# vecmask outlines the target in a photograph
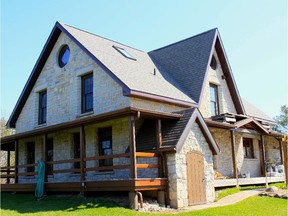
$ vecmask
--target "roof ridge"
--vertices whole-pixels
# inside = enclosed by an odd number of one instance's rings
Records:
[[[217,26],[216,28],[213,28],[204,32],[200,33],[195,35],[181,40],[173,43],[171,44],[169,44],[163,47],[147,52],[149,53],[163,49],[164,49],[171,46],[175,45],[179,43],[181,43],[185,41],[189,40],[193,38],[198,37],[209,32],[214,31],[212,30],[216,31],[214,30],[218,31],[218,30]]]
[[[98,35],[94,33],[78,28],[67,24],[58,22],[59,24],[63,26],[64,25],[75,29],[86,33],[100,38],[116,43],[123,46],[128,47],[135,50],[146,53],[145,51],[135,48],[117,41],[109,39],[109,38],[104,37],[100,35]]]

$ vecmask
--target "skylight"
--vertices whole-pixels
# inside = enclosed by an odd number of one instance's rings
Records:
[[[127,58],[134,60],[136,60],[136,58],[134,57],[123,48],[118,47],[113,45],[113,49],[114,48],[120,53]]]

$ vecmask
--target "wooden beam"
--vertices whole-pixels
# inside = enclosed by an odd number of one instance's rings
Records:
[[[17,168],[18,164],[19,151],[19,147],[18,144],[19,146],[19,141],[17,140],[14,141],[15,149],[15,174],[14,172],[15,176],[14,179],[15,184],[18,183],[18,174],[17,176],[18,172],[18,166]]]
[[[279,146],[281,161],[282,166],[284,163],[284,158],[283,151],[283,147],[281,139],[277,140],[279,141]]]
[[[264,168],[264,172],[266,180],[266,187],[268,187],[267,173],[266,160],[266,153],[264,141],[264,136],[262,135],[261,134],[260,139],[262,151],[262,155],[263,161],[264,165],[263,163]]]
[[[85,141],[86,143],[85,136],[85,128],[86,127],[82,126],[80,128],[80,167],[81,173],[80,180],[81,182],[85,181],[85,173],[84,169],[85,167],[85,163],[84,159],[86,154],[86,147],[85,149],[86,144]]]
[[[284,166],[285,178],[286,186],[288,186],[288,163],[287,158],[288,160],[287,156],[288,158],[287,153],[287,145],[288,143],[287,136],[284,136],[282,139],[282,143],[284,155]]]
[[[157,148],[158,152],[161,147],[163,142],[162,139],[162,130],[161,121],[162,120],[158,119],[156,121],[156,132],[157,144]],[[161,154],[160,156],[159,154],[158,161],[158,167],[159,165],[158,173],[158,177],[160,178],[164,176],[163,163],[163,154]]]
[[[10,167],[10,151],[9,149],[7,152],[7,166]],[[8,185],[10,182],[10,178],[8,177],[10,173],[10,168],[7,170],[7,181]]]
[[[235,179],[236,177],[236,187],[239,187],[238,178],[238,173],[236,161],[235,145],[235,134],[234,130],[229,131],[231,132],[231,140],[232,154],[233,170],[233,175]]]
[[[130,171],[131,179],[137,179],[137,175],[136,158],[136,139],[135,122],[135,117],[133,116],[129,116],[128,127],[129,127],[129,131],[130,147],[130,164],[131,166]]]
[[[48,137],[46,133],[44,134],[43,135],[42,141],[43,145],[43,160],[45,164],[45,171],[44,178],[44,182],[47,182],[48,180],[48,176],[47,172],[48,166],[47,167],[48,155]]]

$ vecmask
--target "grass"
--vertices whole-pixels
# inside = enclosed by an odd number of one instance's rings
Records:
[[[16,194],[16,195],[5,193],[1,193],[1,210],[0,214],[3,216],[17,216],[21,215],[28,216],[39,216],[55,216],[59,215],[68,216],[85,216],[94,215],[98,216],[105,215],[113,216],[122,215],[134,216],[159,215],[154,213],[145,213],[139,212],[126,208],[118,206],[116,203],[111,201],[97,200],[93,198],[84,199],[76,196],[60,196],[52,195],[45,197],[39,201],[36,200],[32,194]],[[287,200],[277,198],[263,197],[258,197],[251,197],[234,205],[207,209],[203,210],[178,213],[177,216],[198,215],[249,215],[268,215],[287,216]],[[176,214],[160,214],[166,216]]]

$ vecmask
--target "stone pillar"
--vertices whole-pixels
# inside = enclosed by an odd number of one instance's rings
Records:
[[[130,191],[129,194],[129,198],[130,208],[133,209],[138,209],[138,196],[136,192],[134,191]]]

